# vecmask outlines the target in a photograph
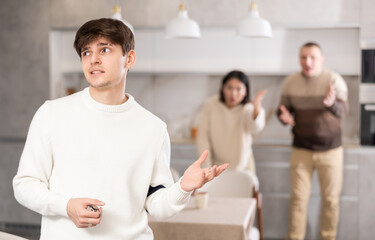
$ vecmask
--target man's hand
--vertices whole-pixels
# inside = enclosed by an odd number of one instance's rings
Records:
[[[201,168],[201,164],[204,162],[207,157],[208,153],[208,150],[205,150],[200,157],[200,158],[187,168],[183,176],[183,178],[181,182],[181,187],[183,190],[188,192],[202,187],[204,184],[210,181],[221,174],[228,166],[230,164],[226,163],[219,166],[214,165],[213,167],[209,168]]]
[[[287,108],[283,105],[281,105],[280,108],[281,113],[279,117],[282,122],[289,125],[294,126],[295,124],[294,118],[293,117]]]
[[[69,217],[74,223],[78,228],[85,228],[95,226],[100,223],[101,219],[102,219],[103,211],[101,207],[100,206],[104,206],[106,204],[96,199],[82,198],[71,198],[68,203],[67,206],[67,213]],[[87,210],[87,209],[89,205],[95,205],[100,207],[98,212]]]
[[[267,91],[266,89],[259,91],[253,101],[254,109],[253,118],[256,119],[256,117],[257,117],[260,110],[262,106],[262,101]]]
[[[324,106],[329,107],[331,107],[334,103],[336,99],[336,92],[332,85],[329,85],[329,88],[326,96],[323,101]]]

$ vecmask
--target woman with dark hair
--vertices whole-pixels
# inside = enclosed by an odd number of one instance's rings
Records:
[[[255,165],[252,150],[252,134],[259,132],[265,127],[265,111],[262,106],[262,100],[267,90],[263,90],[258,93],[252,102],[250,102],[250,87],[248,78],[242,71],[231,71],[223,78],[221,88],[219,94],[207,99],[202,110],[198,129],[197,148],[198,152],[207,149],[211,151],[205,162],[206,166],[219,165],[223,163],[229,163],[229,168],[247,170],[255,173]]]

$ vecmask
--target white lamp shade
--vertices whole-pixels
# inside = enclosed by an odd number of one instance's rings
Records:
[[[255,7],[250,10],[250,11],[246,17],[241,21],[240,22],[237,27],[237,33],[239,36],[246,37],[272,37],[272,32],[270,23],[266,20],[260,17],[258,12]]]
[[[200,29],[198,23],[188,17],[188,14],[186,10],[180,10],[177,17],[173,19],[167,24],[166,29],[166,37],[169,38],[200,38]]]
[[[127,21],[122,18],[121,13],[121,8],[119,8],[116,4],[113,11],[115,13],[110,17],[113,19],[119,20],[123,22],[132,32],[134,35],[134,29],[132,25]]]

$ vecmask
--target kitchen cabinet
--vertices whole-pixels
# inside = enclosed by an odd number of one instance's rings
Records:
[[[340,200],[340,219],[338,231],[338,239],[343,240],[350,240],[355,239],[364,240],[371,239],[375,234],[375,230],[373,227],[373,213],[375,209],[373,202],[375,201],[375,180],[372,176],[375,165],[375,148],[371,147],[355,147],[351,146],[344,149],[344,178],[343,187]],[[289,191],[290,191],[289,176],[290,145],[255,144],[253,147],[257,170],[257,175],[260,182],[260,190],[263,194],[263,214],[264,238],[279,239],[286,237],[288,225]],[[319,227],[320,203],[320,192],[319,183],[315,172],[312,182],[311,195],[308,208],[308,214],[306,234],[306,239],[318,239]],[[181,175],[188,166],[197,159],[196,149],[194,144],[172,144],[171,161],[171,166],[176,169]]]
[[[1,201],[0,210],[0,222],[10,223],[29,224],[40,224],[41,218],[40,214],[32,211],[19,204],[14,197],[13,186],[12,181],[17,172],[19,160],[24,146],[24,142],[18,141],[0,141],[0,153],[1,151],[0,160],[0,197]]]
[[[263,194],[263,222],[265,231],[264,233],[266,238],[281,238],[287,235],[289,214],[288,216],[290,190],[289,173],[290,146],[275,146],[259,145],[253,147],[256,163],[257,173],[260,184],[260,190]],[[359,206],[359,157],[360,153],[359,148],[346,148],[344,151],[344,177],[343,188],[340,200],[341,207],[340,212],[340,222],[338,232],[338,239],[348,239],[346,240],[358,239],[358,227],[352,223],[357,222],[360,217],[358,210]],[[306,239],[318,239],[319,235],[320,199],[320,190],[319,183],[316,172],[314,172],[311,189],[311,193],[308,208],[306,235]]]
[[[135,29],[137,61],[131,71],[135,73],[158,74],[212,74],[221,75],[233,69],[240,69],[250,75],[266,76],[270,75],[284,76],[299,70],[298,57],[300,45],[308,41],[316,41],[322,46],[326,61],[325,65],[343,75],[358,76],[360,71],[359,27],[350,25],[346,26],[297,28],[273,29],[273,38],[260,38],[256,39],[242,38],[236,36],[233,28],[202,28],[202,39],[166,39],[164,35],[164,29],[151,28]],[[75,78],[82,78],[80,60],[72,46],[76,30],[55,30],[50,32],[50,64],[51,94],[53,98],[59,95],[59,90]]]
[[[361,47],[364,48],[375,48],[375,33],[374,29],[375,23],[375,16],[373,12],[375,8],[375,1],[371,0],[361,0],[361,9],[360,20],[361,24],[360,35]]]

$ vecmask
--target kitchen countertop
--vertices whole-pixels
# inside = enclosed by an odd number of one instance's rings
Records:
[[[291,140],[255,140],[253,143],[253,147],[290,147],[291,145]],[[344,141],[343,146],[346,149],[375,149],[375,146],[362,146],[358,143],[351,141]],[[185,139],[181,139],[171,138],[171,144],[174,145],[194,145],[196,144],[196,140],[189,138]]]

